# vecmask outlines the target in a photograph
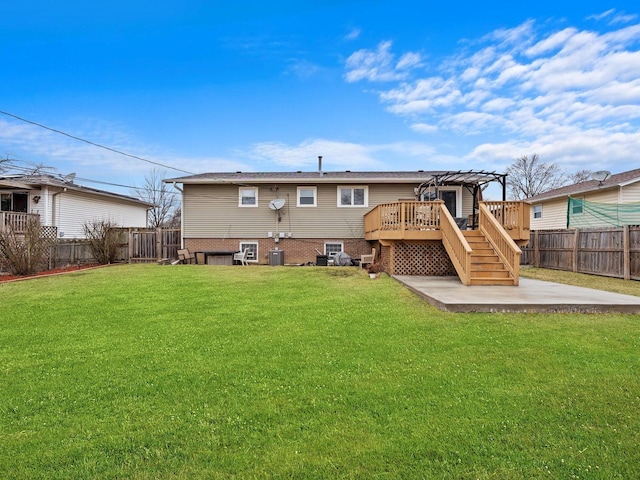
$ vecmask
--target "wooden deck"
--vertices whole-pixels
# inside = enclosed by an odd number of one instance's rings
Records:
[[[480,202],[477,217],[467,223],[478,227],[474,230],[460,229],[442,201],[425,202],[411,201],[380,204],[364,216],[365,239],[388,245],[403,241],[441,241],[462,282],[466,285],[519,285],[519,266],[521,251],[518,245],[525,245],[530,238],[529,205],[523,202]]]

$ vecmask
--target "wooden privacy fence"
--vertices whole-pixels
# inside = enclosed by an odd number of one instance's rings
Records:
[[[145,228],[129,229],[123,229],[128,231],[128,239],[126,243],[128,250],[127,256],[129,263],[140,262],[153,262],[162,259],[178,259],[177,251],[181,246],[181,229],[171,229],[157,228],[158,229]]]
[[[522,248],[521,264],[539,267],[629,279],[640,280],[640,225],[608,228],[573,229],[532,231],[529,244]]]
[[[166,258],[173,260],[178,259],[177,252],[181,244],[181,229],[151,228],[118,228],[119,236],[116,262],[143,263],[152,262]],[[95,261],[91,253],[88,242],[81,239],[67,241],[59,239],[56,245],[55,260],[56,265],[91,263]]]

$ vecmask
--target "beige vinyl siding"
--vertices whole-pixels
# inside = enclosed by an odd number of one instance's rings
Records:
[[[58,230],[59,236],[64,235],[63,238],[84,238],[83,224],[97,221],[109,221],[119,226],[126,227],[146,227],[147,210],[145,206],[106,197],[94,196],[72,191],[67,191],[56,196],[52,202],[55,216],[54,220]]]
[[[566,228],[567,214],[567,199],[564,198],[531,204],[531,216],[530,218],[532,230],[557,229]],[[542,203],[542,218],[538,219],[533,218],[533,207]]]
[[[620,203],[640,203],[640,181],[632,184],[621,187],[620,198]]]
[[[602,203],[610,203],[615,204],[620,202],[619,189],[615,188],[602,191],[589,192],[582,195],[576,195],[575,198],[582,198],[586,201]]]
[[[362,207],[338,208],[337,203],[337,184],[292,184],[278,185],[276,190],[274,185],[259,185],[259,201],[258,208],[238,208],[238,185],[192,185],[186,184],[184,188],[184,238],[266,238],[269,232],[278,232],[291,233],[294,238],[362,238],[364,234],[364,215],[379,203],[394,202],[401,198],[413,198],[415,184],[359,184],[368,186],[368,206]],[[297,207],[297,187],[317,187],[317,207]],[[277,213],[269,208],[269,201],[276,198],[286,199],[286,204],[280,211],[281,222],[277,222]]]

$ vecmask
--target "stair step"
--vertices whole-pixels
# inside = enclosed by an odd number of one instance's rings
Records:
[[[496,278],[500,279],[505,278],[509,278],[511,273],[506,270],[492,270],[494,271],[488,270],[478,271],[472,270],[471,275],[472,278],[476,277],[479,278]]]
[[[500,262],[499,257],[494,253],[490,253],[492,254],[474,255],[472,253],[471,259],[471,263],[487,263]]]
[[[470,280],[470,285],[502,285],[507,286],[515,285],[514,280],[511,278],[500,279],[496,278],[472,277]]]
[[[492,271],[501,270],[506,270],[504,266],[501,262],[479,262],[477,263],[472,263],[471,268],[472,271],[483,271],[488,270]]]

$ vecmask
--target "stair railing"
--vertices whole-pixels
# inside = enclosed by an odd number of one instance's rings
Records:
[[[466,285],[471,285],[471,256],[472,250],[455,221],[442,201],[440,208],[440,225],[442,236],[442,242],[463,284]]]
[[[479,229],[494,249],[507,270],[509,271],[514,281],[514,285],[518,285],[519,281],[519,273],[520,259],[522,251],[516,244],[490,210],[485,203],[480,202],[479,207]]]

